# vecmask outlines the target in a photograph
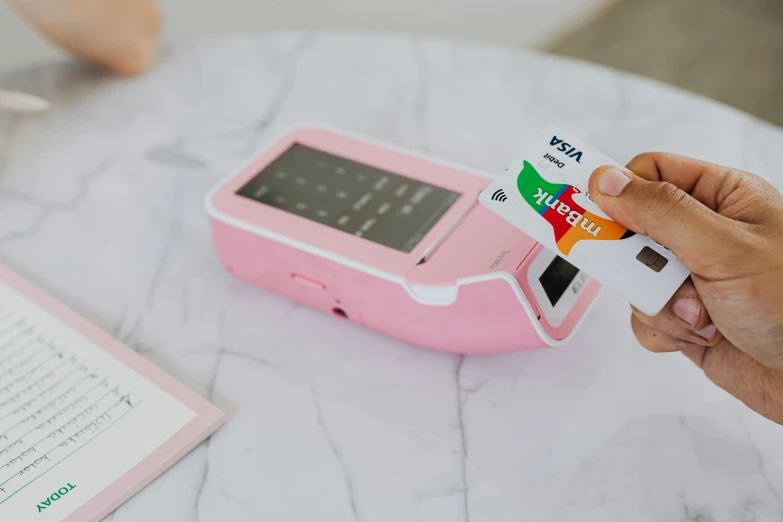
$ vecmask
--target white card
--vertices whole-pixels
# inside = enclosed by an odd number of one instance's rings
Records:
[[[555,126],[549,126],[539,138],[526,146],[517,160],[479,195],[480,203],[617,294],[648,315],[657,315],[690,274],[671,252],[646,236],[635,234],[613,221],[591,200],[588,190],[589,177],[596,168],[603,165],[621,166],[567,132]]]

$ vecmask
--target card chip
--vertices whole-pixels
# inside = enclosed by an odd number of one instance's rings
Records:
[[[645,246],[636,257],[636,259],[655,272],[660,272],[665,267],[668,262],[668,259],[658,253],[650,247]]]

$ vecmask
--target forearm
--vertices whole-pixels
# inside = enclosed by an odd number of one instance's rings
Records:
[[[10,4],[48,39],[73,55],[117,74],[126,75],[135,75],[147,70],[157,55],[160,26],[160,17],[155,0],[9,0]]]

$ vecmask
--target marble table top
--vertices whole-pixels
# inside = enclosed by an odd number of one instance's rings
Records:
[[[238,282],[218,265],[202,203],[206,191],[279,131],[299,122],[320,121],[490,172],[502,172],[520,144],[548,123],[557,123],[586,138],[620,162],[649,149],[673,151],[752,171],[783,187],[783,132],[740,112],[673,88],[591,65],[535,53],[400,37],[290,34],[267,37],[243,36],[209,39],[168,50],[152,73],[133,80],[110,78],[73,63],[36,67],[0,76],[0,85],[42,95],[54,103],[53,111],[41,116],[0,115],[0,259],[109,331],[227,411],[231,419],[222,430],[106,519],[114,522],[335,521],[390,522],[493,521],[780,521],[783,517],[783,428],[762,418],[713,385],[681,354],[652,355],[642,349],[631,334],[628,305],[606,291],[571,344],[564,348],[481,357],[435,353],[391,339]]]

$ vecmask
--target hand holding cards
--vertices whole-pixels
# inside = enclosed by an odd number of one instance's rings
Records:
[[[647,315],[657,315],[690,273],[667,249],[646,237],[628,230],[612,220],[590,199],[588,184],[592,171],[603,165],[621,166],[560,128],[550,125],[539,138],[525,148],[514,163],[479,195],[480,203],[534,239],[627,300]]]

